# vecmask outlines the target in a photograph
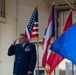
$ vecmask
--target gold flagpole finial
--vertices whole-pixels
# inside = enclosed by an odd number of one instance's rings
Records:
[[[38,4],[36,2],[36,8],[38,11]]]
[[[70,9],[70,11],[71,13],[73,9]]]

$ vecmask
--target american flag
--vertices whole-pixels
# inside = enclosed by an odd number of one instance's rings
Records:
[[[25,33],[27,36],[28,41],[30,41],[32,37],[33,38],[38,38],[39,35],[38,30],[38,8],[37,5],[33,12],[29,22],[26,28]]]

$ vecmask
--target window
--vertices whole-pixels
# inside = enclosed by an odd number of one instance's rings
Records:
[[[5,0],[0,0],[0,17],[5,18]]]

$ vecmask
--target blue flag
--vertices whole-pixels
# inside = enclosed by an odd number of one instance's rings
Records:
[[[76,64],[76,23],[74,23],[71,27],[64,32],[59,38],[55,40],[50,48],[51,50],[60,55],[70,60],[75,64]]]

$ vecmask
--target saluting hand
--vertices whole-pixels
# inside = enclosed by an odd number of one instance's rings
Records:
[[[12,43],[12,45],[15,45],[17,40],[16,38]]]

